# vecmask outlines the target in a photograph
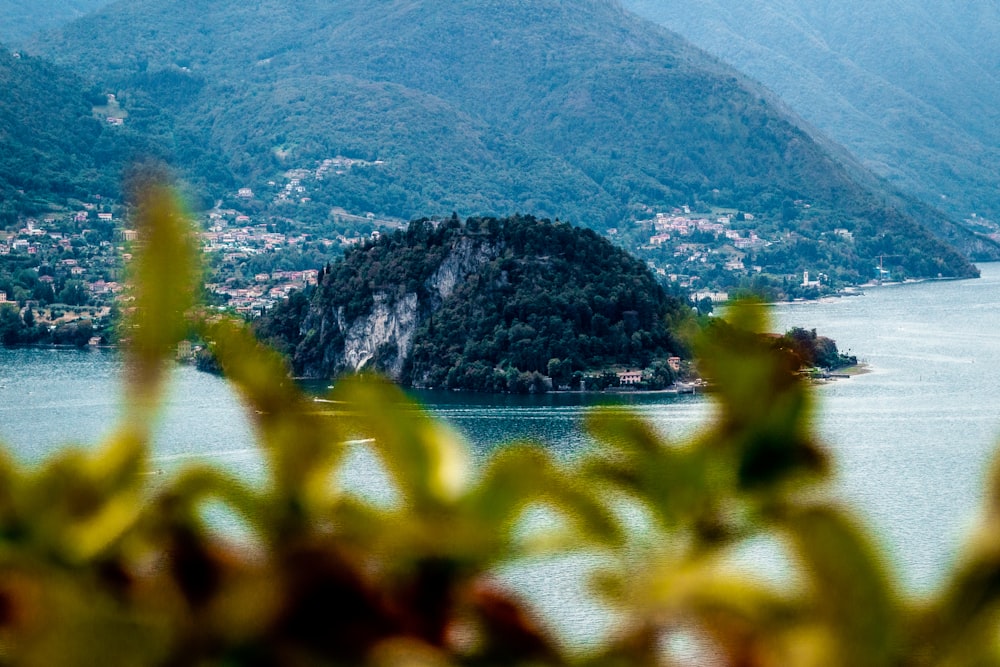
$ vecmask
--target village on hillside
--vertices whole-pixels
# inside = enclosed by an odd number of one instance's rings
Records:
[[[275,306],[292,292],[316,285],[321,267],[341,256],[345,249],[406,225],[402,219],[352,212],[341,206],[325,207],[319,221],[304,212],[316,213],[312,195],[328,181],[357,168],[380,168],[385,162],[336,156],[318,162],[311,168],[291,169],[260,187],[240,186],[196,219],[205,266],[205,292],[209,305],[253,319]],[[72,210],[26,218],[13,228],[0,231],[0,305],[52,328],[72,322],[106,322],[123,295],[125,274],[133,246],[143,240],[128,218],[126,206],[93,196]],[[663,212],[646,206],[635,219],[607,232],[614,242],[633,248],[670,290],[689,295],[694,303],[724,303],[738,290],[780,279],[787,293],[816,295],[832,291],[830,278],[807,268],[778,275],[754,260],[801,240],[792,233],[765,236],[754,213],[733,210],[680,207]],[[829,236],[829,243],[853,244],[853,235],[848,229],[836,229]],[[794,203],[807,210],[807,202]]]

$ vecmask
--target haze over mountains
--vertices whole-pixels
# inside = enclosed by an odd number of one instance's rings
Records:
[[[604,227],[616,225],[635,205],[678,205],[723,189],[748,208],[777,208],[784,196],[815,198],[817,185],[829,192],[850,187],[845,176],[830,168],[826,157],[754,90],[682,42],[624,14],[613,2],[589,0],[584,2],[515,4],[422,2],[270,2],[249,11],[242,3],[216,1],[208,11],[178,2],[121,2],[69,28],[62,39],[41,44],[47,54],[128,90],[141,89],[160,103],[169,103],[189,123],[211,128],[211,140],[231,158],[235,173],[248,180],[338,154],[385,161],[383,173],[365,174],[349,194],[355,207],[405,217],[437,210],[500,214],[516,208]],[[794,168],[784,154],[787,148],[797,153]]]
[[[0,4],[0,43],[16,44],[42,30],[56,28],[95,9],[108,3],[109,0],[3,0]]]
[[[326,185],[344,208],[406,218],[457,211],[460,215],[532,213],[606,230],[681,204],[728,206],[774,221],[776,233],[795,232],[815,245],[836,228],[851,230],[855,246],[837,256],[861,277],[877,256],[896,253],[909,275],[969,275],[970,267],[928,235],[926,228],[977,256],[995,255],[996,247],[963,231],[944,216],[886,190],[845,154],[816,143],[767,91],[677,37],[629,13],[612,0],[514,2],[288,1],[270,0],[251,6],[230,0],[209,3],[139,0],[114,3],[30,44],[29,49],[76,69],[118,97],[131,119],[143,119],[163,136],[186,137],[181,148],[195,144],[224,157],[225,165],[209,164],[198,151],[169,150],[177,165],[207,182],[260,186],[284,172],[341,155],[361,161],[366,168],[351,169]],[[806,205],[808,216],[788,213]]]
[[[959,0],[843,0],[839,2],[817,2],[813,0],[700,0],[692,3],[673,0],[624,0],[625,6],[673,30],[773,89],[798,113],[856,154],[868,167],[910,193],[963,219],[974,213],[1000,222],[1000,60],[1000,4],[992,0],[972,3]]]

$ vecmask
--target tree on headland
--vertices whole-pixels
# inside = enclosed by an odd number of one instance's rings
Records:
[[[803,367],[819,367],[829,369],[834,369],[857,364],[857,357],[841,354],[833,340],[824,336],[818,336],[815,329],[809,330],[796,326],[780,337],[777,344],[788,349],[797,356]]]

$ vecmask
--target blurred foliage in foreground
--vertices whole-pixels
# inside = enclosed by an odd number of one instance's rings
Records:
[[[135,262],[135,313],[129,330],[128,412],[116,435],[95,452],[66,450],[38,469],[25,470],[5,457],[0,462],[0,664],[23,665],[687,665],[778,666],[999,665],[1000,486],[994,486],[980,533],[934,600],[909,600],[900,593],[886,562],[853,515],[823,494],[829,463],[808,429],[811,399],[791,356],[764,341],[760,308],[738,308],[697,345],[702,370],[718,387],[718,413],[712,425],[686,443],[666,443],[641,421],[613,412],[594,412],[588,425],[602,446],[571,464],[558,463],[542,448],[524,444],[503,448],[473,472],[453,436],[388,384],[375,380],[343,382],[332,392],[337,411],[322,413],[290,381],[280,356],[260,345],[241,322],[201,318],[195,309],[196,255],[173,197],[164,187],[150,186],[138,214],[146,247]],[[255,486],[212,467],[193,467],[165,481],[149,482],[149,430],[171,348],[193,329],[208,341],[254,418],[267,481]],[[579,551],[599,556],[592,588],[615,612],[614,632],[585,650],[567,645],[497,575],[531,558]],[[339,480],[349,441],[369,442],[394,488],[391,501],[378,503],[348,492]],[[788,553],[784,579],[754,577],[731,565],[738,548],[760,538],[772,539]],[[206,508],[222,504],[244,529],[219,529],[206,521]],[[544,507],[551,522],[533,530],[524,517]]]

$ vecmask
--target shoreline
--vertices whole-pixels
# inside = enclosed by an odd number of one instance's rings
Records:
[[[845,287],[835,293],[825,294],[813,299],[797,298],[799,299],[768,301],[763,303],[764,306],[827,303],[833,302],[841,298],[865,296],[866,294],[864,290],[869,289],[902,287],[933,282],[948,282],[980,279],[979,277],[969,276],[967,277],[934,277],[906,279],[902,281],[869,281],[865,283]]]
[[[864,362],[859,363],[827,371],[815,376],[809,376],[810,383],[817,385],[823,385],[830,384],[838,380],[849,379],[874,372],[868,363]]]
[[[102,345],[92,345],[88,344],[80,346],[69,344],[53,344],[30,343],[28,344],[6,345],[0,345],[4,349],[14,350],[19,349],[59,350],[87,351],[90,350],[115,350],[119,349],[117,345],[110,344]]]

